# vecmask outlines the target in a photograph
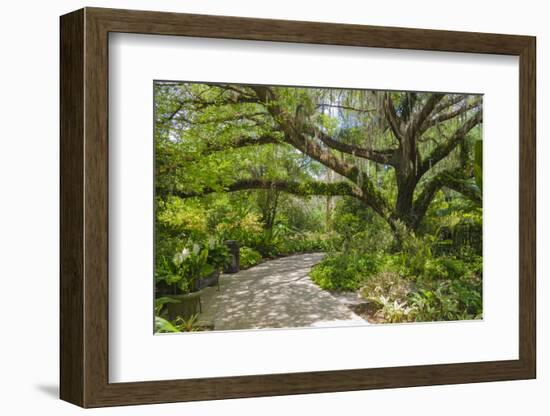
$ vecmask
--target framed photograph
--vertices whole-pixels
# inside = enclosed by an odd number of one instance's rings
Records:
[[[61,399],[85,407],[92,407],[526,379],[536,378],[535,287],[535,113],[535,37],[91,8],[61,16],[61,267],[60,342]]]

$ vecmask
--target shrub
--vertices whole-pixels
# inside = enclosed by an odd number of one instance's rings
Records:
[[[468,265],[462,260],[452,257],[438,257],[427,259],[424,266],[424,270],[420,273],[420,277],[431,280],[438,280],[451,278],[452,279],[458,278],[467,274],[469,271]]]
[[[335,217],[333,227],[341,236],[345,247],[348,247],[352,240],[354,235],[361,231],[363,227],[363,221],[357,216],[351,213],[344,213],[340,215]]]
[[[293,237],[280,240],[276,244],[276,250],[279,255],[287,255],[310,252],[321,251],[327,251],[327,243],[318,235],[306,234],[302,234]]]
[[[207,259],[207,263],[212,265],[216,271],[222,269],[229,264],[230,260],[230,256],[228,248],[224,244],[220,244],[212,243],[209,249]]]
[[[206,237],[207,229],[207,224],[205,215],[201,207],[185,204],[180,198],[170,198],[167,202],[159,203],[157,215],[158,226],[170,229],[172,233],[178,234],[182,234],[192,239],[202,239]]]
[[[200,278],[208,276],[213,272],[222,268],[229,259],[228,249],[222,245],[217,245],[213,242],[210,244],[191,243],[181,251],[177,251],[171,259],[164,256],[158,258],[156,262],[155,277],[156,287],[160,294],[173,293],[187,293],[195,289],[195,284]]]
[[[378,299],[378,301],[381,305],[380,313],[386,322],[393,323],[397,323],[406,322],[410,321],[412,308],[408,306],[406,302],[400,302],[397,300],[392,301],[383,296]]]
[[[403,269],[401,260],[396,261],[402,254],[384,257],[382,267],[385,271],[375,274],[364,280],[360,292],[361,296],[373,304],[377,316],[382,318],[385,322],[432,321],[474,319],[481,318],[482,312],[481,258],[475,256],[469,259],[459,259],[452,257],[430,258],[426,259],[424,270],[416,276],[410,276],[411,269],[404,269],[408,274],[399,271]]]
[[[366,279],[360,290],[361,296],[366,299],[372,301],[381,305],[387,303],[387,301],[395,301],[402,302],[407,300],[407,296],[413,289],[413,285],[411,282],[394,272],[388,271],[382,271]],[[384,301],[380,301],[383,297]]]
[[[251,247],[256,251],[260,253],[262,257],[268,258],[286,254],[279,249],[277,242],[277,238],[265,231],[263,233],[257,236],[253,241],[249,241]]]
[[[349,253],[337,253],[329,255],[320,263],[313,268],[310,274],[312,280],[323,289],[339,291],[350,291],[357,290],[365,279],[372,274],[378,271],[381,265],[380,261],[375,255],[365,254],[359,254],[354,251]]]
[[[246,247],[241,247],[239,252],[240,256],[240,266],[243,268],[247,268],[255,265],[259,263],[262,259],[262,255],[257,251],[251,248],[244,246]]]
[[[259,216],[253,213],[247,213],[241,216],[239,213],[230,213],[221,222],[216,225],[215,230],[221,240],[237,240],[240,244],[247,245],[253,245],[255,241],[262,237],[263,229],[263,225]]]

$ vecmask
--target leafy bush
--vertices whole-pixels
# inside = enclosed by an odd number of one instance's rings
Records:
[[[257,251],[265,258],[272,258],[282,256],[286,256],[301,253],[321,251],[327,251],[329,245],[325,235],[317,233],[301,233],[295,230],[291,230],[287,227],[279,224],[271,230],[266,230],[262,233],[257,235],[255,239],[244,246],[252,248]]]
[[[436,198],[430,207],[423,224],[423,232],[437,237],[434,246],[434,251],[439,255],[464,255],[469,252],[481,255],[482,249],[482,208],[477,206],[469,201],[456,198],[449,201]]]
[[[189,238],[197,240],[205,238],[207,233],[207,224],[204,212],[200,206],[196,206],[189,204],[178,198],[170,198],[165,202],[159,203],[157,209],[157,217],[158,225],[164,229],[168,229],[175,234],[182,234]]]
[[[244,246],[246,247],[241,247],[239,252],[240,256],[240,266],[243,268],[247,268],[255,265],[259,263],[262,259],[262,255],[257,251],[251,248]]]
[[[368,254],[359,254],[354,251],[349,253],[337,253],[328,255],[322,262],[314,266],[310,274],[312,280],[323,289],[339,291],[350,291],[357,290],[365,279],[367,277],[378,271],[381,264],[380,260],[376,256]]]
[[[413,289],[413,285],[411,282],[394,272],[388,271],[383,271],[373,275],[366,279],[360,290],[362,297],[376,303],[382,304],[387,303],[380,300],[382,299],[401,302],[406,301],[409,294]]]
[[[215,231],[221,240],[236,240],[241,244],[250,246],[251,245],[260,238],[263,232],[263,225],[258,215],[254,213],[247,213],[241,216],[240,213],[229,213],[222,221],[216,225]]]
[[[385,251],[389,251],[394,241],[394,235],[388,224],[370,209],[365,207],[362,203],[352,198],[344,198],[337,203],[333,218],[332,228],[334,233],[334,248],[337,250],[353,250],[361,252],[378,253]]]
[[[381,308],[379,312],[383,317],[386,322],[392,323],[396,323],[407,322],[411,320],[411,316],[412,308],[408,306],[406,302],[401,302],[397,300],[393,300],[393,301],[388,298],[381,296],[378,300],[381,306]]]
[[[412,317],[417,321],[457,320],[470,319],[479,319],[482,315],[482,302],[481,281],[478,277],[464,276],[462,278],[454,280],[447,280],[431,287],[427,286],[410,295],[409,302],[412,308]]]
[[[430,280],[425,277],[413,284],[410,280],[395,273],[385,271],[372,276],[365,281],[360,291],[362,297],[373,303],[378,314],[387,322],[429,321],[479,319],[482,315],[482,304],[481,281],[480,276],[470,271],[459,277],[442,279],[440,275],[437,280]],[[444,261],[434,263],[443,267]],[[449,274],[449,269],[443,272]]]
[[[163,292],[169,292],[173,294],[180,293],[187,293],[194,290],[195,284],[200,278],[207,276],[216,270],[219,270],[228,260],[229,255],[227,249],[223,246],[212,244],[212,250],[206,245],[202,245],[197,243],[193,243],[188,247],[184,247],[183,250],[176,252],[171,260],[164,256],[158,259],[155,274],[156,287]]]
[[[410,277],[417,278],[423,275],[426,269],[428,261],[433,258],[432,250],[433,238],[432,236],[417,237],[415,234],[408,232],[401,232],[400,236],[401,250],[399,254],[398,254],[401,260],[401,273]]]
[[[470,273],[470,266],[463,260],[452,257],[436,257],[426,259],[423,270],[418,273],[417,279],[432,280],[455,279]]]
[[[209,249],[207,259],[207,263],[212,265],[215,270],[220,270],[229,264],[230,260],[230,254],[228,248],[223,244],[217,244],[212,242]]]
[[[323,239],[320,235],[314,234],[302,234],[293,237],[280,240],[276,244],[276,248],[278,255],[288,255],[301,253],[325,251],[327,250],[327,241]]]
[[[478,319],[482,314],[482,299],[481,284],[482,260],[480,256],[472,255],[462,258],[451,256],[434,257],[430,247],[431,240],[427,238],[422,239],[412,236],[403,242],[403,252],[382,255],[377,258],[378,268],[383,271],[372,275],[362,281],[360,294],[372,304],[377,311],[376,316],[386,322],[431,321],[447,320]],[[425,247],[421,247],[424,240]]]
[[[264,231],[263,233],[257,235],[254,241],[249,241],[248,247],[252,248],[256,251],[260,253],[261,257],[269,258],[272,257],[276,257],[282,254],[278,245],[277,237],[268,231]]]
[[[348,247],[355,234],[359,233],[363,228],[363,223],[359,217],[351,213],[343,213],[335,218],[333,226],[336,231],[341,235],[343,241],[344,249]]]

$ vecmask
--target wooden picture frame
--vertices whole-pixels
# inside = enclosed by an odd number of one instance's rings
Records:
[[[86,8],[62,16],[60,21],[61,39],[60,62],[61,66],[60,119],[61,144],[60,313],[60,395],[62,399],[83,407],[93,407],[327,392],[536,378],[536,310],[535,283],[536,219],[535,136],[536,118],[535,37],[523,36],[305,22],[92,8]],[[514,360],[297,373],[122,383],[109,383],[108,372],[108,67],[108,36],[110,32],[305,43],[506,55],[518,56],[520,69],[519,114],[520,125],[519,248],[519,360]]]

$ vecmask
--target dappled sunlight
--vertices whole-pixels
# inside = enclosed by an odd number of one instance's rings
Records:
[[[311,253],[302,255],[291,256],[270,261],[232,275],[223,275],[220,280],[221,291],[210,291],[204,295],[203,312],[198,319],[203,320],[210,319],[215,330],[226,330],[272,328],[315,327],[365,325],[366,321],[354,313],[328,292],[322,290],[309,279],[308,274],[312,266],[322,260],[324,253]]]

